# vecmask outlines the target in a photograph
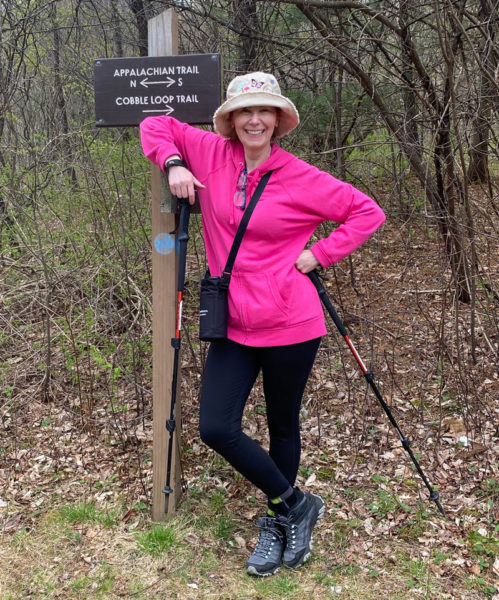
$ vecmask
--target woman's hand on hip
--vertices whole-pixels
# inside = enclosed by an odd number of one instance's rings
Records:
[[[205,186],[186,168],[182,166],[173,166],[169,168],[168,177],[168,183],[172,194],[180,198],[189,198],[189,202],[192,206],[195,202],[195,188],[205,188]]]
[[[306,249],[301,252],[295,263],[296,268],[302,273],[305,274],[320,266],[320,264],[314,255],[310,250]]]

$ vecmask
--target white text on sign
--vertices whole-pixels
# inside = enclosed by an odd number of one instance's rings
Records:
[[[152,105],[176,103],[182,104],[189,103],[198,103],[199,101],[196,94],[191,94],[189,95],[172,95],[142,96],[121,96],[116,98],[115,102],[117,106],[138,105]]]
[[[113,77],[139,77],[159,75],[175,75],[200,74],[198,67],[198,65],[192,65],[188,66],[184,65],[179,65],[175,66],[156,67],[128,68],[115,69]]]

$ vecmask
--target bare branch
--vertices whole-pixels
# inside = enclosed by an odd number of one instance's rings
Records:
[[[309,7],[325,9],[334,9],[338,10],[343,9],[347,9],[358,10],[367,14],[380,22],[398,35],[400,35],[400,29],[391,21],[378,11],[374,10],[367,5],[351,1],[334,1],[330,2],[318,0],[308,0],[304,1],[300,0],[270,0],[274,3],[281,4],[291,4],[301,8],[309,8]],[[261,2],[264,0],[255,0]]]

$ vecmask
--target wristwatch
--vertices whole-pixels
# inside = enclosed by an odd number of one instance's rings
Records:
[[[173,166],[182,166],[186,168],[188,168],[186,164],[182,159],[178,158],[174,158],[166,161],[164,166],[165,170],[165,173],[168,175],[169,168]]]

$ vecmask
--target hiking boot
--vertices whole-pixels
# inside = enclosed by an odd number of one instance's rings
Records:
[[[255,548],[246,565],[246,569],[249,574],[265,577],[275,574],[279,569],[281,565],[283,552],[285,544],[284,532],[274,517],[267,516],[265,517],[260,517],[258,522],[259,532],[258,540]]]
[[[291,510],[287,516],[281,515],[277,515],[277,521],[283,526],[286,536],[286,544],[283,556],[283,563],[287,568],[295,569],[302,565],[309,558],[312,547],[312,532],[317,521],[323,517],[325,509],[325,504],[321,497],[307,492],[303,497]]]

